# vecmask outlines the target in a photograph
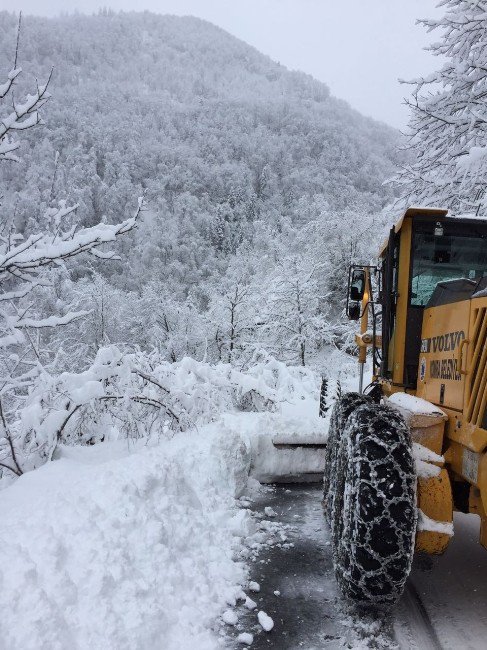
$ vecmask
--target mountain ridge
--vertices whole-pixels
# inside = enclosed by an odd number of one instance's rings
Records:
[[[53,97],[43,110],[45,126],[23,138],[22,161],[16,169],[0,168],[0,182],[8,187],[4,201],[24,231],[35,230],[36,221],[50,202],[62,199],[79,204],[78,216],[82,224],[98,223],[103,217],[111,223],[131,213],[138,195],[145,191],[153,217],[139,229],[137,247],[145,249],[143,274],[160,276],[183,290],[187,276],[193,285],[225,270],[228,261],[242,246],[251,247],[267,233],[283,233],[321,217],[325,228],[331,222],[328,215],[356,209],[373,215],[391,200],[391,190],[382,183],[395,167],[397,131],[361,114],[344,101],[332,97],[326,85],[301,72],[291,71],[222,29],[200,18],[157,15],[149,12],[101,12],[93,16],[73,15],[54,18],[23,17],[19,60],[23,68],[25,88],[32,87],[34,73],[42,81],[55,66],[50,89]],[[14,49],[16,16],[0,12],[0,55],[3,69],[8,69]],[[140,256],[133,260],[129,244],[120,244],[128,263],[110,265],[113,282],[122,272],[134,289],[140,284]],[[208,268],[208,257],[216,259],[213,270]]]

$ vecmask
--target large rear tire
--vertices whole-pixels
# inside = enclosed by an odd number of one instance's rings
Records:
[[[335,402],[330,419],[330,423],[325,454],[325,464],[323,482],[323,504],[325,516],[331,527],[333,525],[335,506],[335,498],[338,490],[337,481],[337,470],[338,452],[341,438],[346,424],[350,415],[360,406],[371,402],[370,398],[362,394],[351,392],[343,395],[340,399]]]
[[[358,407],[349,412],[336,447],[335,474],[330,477],[329,493],[335,492],[332,502],[331,520],[334,568],[338,583],[344,595],[359,606],[387,609],[395,604],[400,598],[410,571],[413,556],[417,514],[416,505],[416,478],[412,453],[410,432],[402,417],[393,409],[370,402],[360,404],[355,396],[347,402],[355,402]]]

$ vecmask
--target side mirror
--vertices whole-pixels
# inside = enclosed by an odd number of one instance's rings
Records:
[[[349,303],[347,310],[347,315],[350,321],[351,320],[356,321],[360,319],[360,303]]]
[[[364,269],[354,269],[351,274],[350,280],[349,293],[349,300],[355,302],[360,302],[363,298],[365,291],[366,275]]]
[[[352,267],[350,270],[346,312],[349,319],[355,321],[360,319],[361,311],[361,302],[364,296],[366,287],[366,274],[364,269],[356,268]]]

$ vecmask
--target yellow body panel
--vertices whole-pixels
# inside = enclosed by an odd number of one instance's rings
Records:
[[[487,547],[487,296],[475,297],[427,308],[423,311],[417,383],[416,389],[405,386],[405,366],[409,311],[411,263],[413,244],[413,223],[417,216],[431,218],[433,225],[447,215],[445,210],[409,209],[393,230],[399,238],[399,255],[397,265],[395,320],[389,343],[388,369],[391,374],[381,372],[373,378],[381,384],[383,394],[388,396],[396,392],[407,392],[422,398],[439,407],[447,416],[446,422],[422,432],[421,443],[436,453],[444,454],[445,467],[437,479],[418,479],[418,505],[428,517],[437,521],[452,522],[453,501],[452,482],[462,493],[459,502],[463,510],[477,514],[481,517],[481,543]],[[448,544],[449,535],[420,531],[417,536],[417,549],[432,553],[442,552]],[[390,253],[386,245],[381,252],[382,258]],[[367,343],[362,342],[361,353],[362,362]]]
[[[418,508],[432,520],[450,524],[453,520],[453,509],[452,494],[449,476],[446,469],[442,469],[440,473],[437,477],[425,478],[418,479]],[[416,537],[416,543],[415,550],[425,552],[431,554],[440,554],[444,552],[450,540],[450,535],[443,533],[419,530]]]
[[[421,350],[419,363],[420,373],[418,378],[417,391],[418,396],[440,406],[446,406],[450,409],[462,411],[463,407],[466,376],[460,372],[459,353],[463,341],[467,340],[470,315],[470,301],[462,301],[454,303],[425,309],[423,318]]]
[[[470,484],[477,497],[469,499],[468,510],[482,517],[481,543],[487,547],[487,522],[485,515],[487,508],[487,430],[481,427],[487,394],[487,347],[485,343],[487,331],[487,298],[478,298],[425,309],[423,323],[417,395],[442,408],[448,417],[443,448],[447,469],[456,479]],[[445,496],[445,508],[448,508],[449,499]]]

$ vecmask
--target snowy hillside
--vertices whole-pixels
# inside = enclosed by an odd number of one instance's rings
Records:
[[[143,14],[117,15],[104,12],[92,17],[74,16],[50,20],[26,18],[16,37],[15,16],[0,13],[0,178],[3,220],[0,235],[0,593],[0,650],[57,649],[171,650],[228,648],[233,632],[242,645],[273,629],[274,621],[249,594],[260,591],[250,572],[262,548],[288,550],[293,546],[271,507],[251,513],[252,501],[265,490],[258,481],[318,476],[323,472],[327,422],[318,416],[320,376],[310,365],[350,384],[349,330],[342,323],[344,281],[350,256],[362,254],[375,233],[371,226],[378,211],[391,196],[381,183],[393,164],[396,134],[330,97],[326,87],[300,73],[292,73],[217,28],[201,21]],[[278,450],[277,438],[312,440],[320,449]]]
[[[297,274],[306,277],[311,273],[318,288],[308,288],[310,353],[321,346],[311,321],[318,311],[318,301],[326,295],[331,324],[336,328],[343,300],[343,280],[351,253],[364,258],[363,248],[375,235],[370,225],[378,211],[391,199],[391,189],[382,185],[394,168],[397,132],[362,116],[344,102],[330,96],[327,86],[302,73],[290,71],[220,29],[199,19],[154,15],[149,13],[91,15],[51,19],[24,17],[19,56],[25,74],[16,83],[18,93],[36,76],[43,80],[54,67],[42,130],[24,136],[19,166],[0,166],[4,210],[14,212],[16,225],[23,234],[37,230],[44,209],[62,199],[78,204],[77,219],[88,226],[105,219],[111,224],[133,214],[137,198],[145,190],[148,209],[136,233],[115,245],[123,261],[79,265],[71,277],[79,282],[69,287],[61,276],[57,298],[76,298],[83,308],[104,302],[118,305],[107,314],[93,311],[87,328],[83,330],[84,356],[92,358],[100,343],[122,343],[131,339],[144,346],[161,345],[170,359],[208,354],[215,359],[229,359],[228,327],[221,306],[239,281],[244,286],[246,318],[231,349],[249,349],[249,339],[261,341],[262,346],[295,363],[301,353],[297,345],[288,351],[281,341],[285,333],[264,325],[281,307],[258,293],[264,277],[272,281],[266,296],[279,295]],[[16,16],[0,12],[0,59],[9,66],[15,43]],[[143,329],[133,320],[133,312],[142,313],[149,324]],[[184,341],[174,336],[174,331],[185,331]]]
[[[100,10],[98,14],[37,18],[0,12],[0,650],[184,650],[332,648],[484,648],[487,631],[475,603],[487,601],[487,565],[480,553],[478,523],[484,512],[481,400],[484,326],[481,293],[475,293],[464,330],[474,332],[465,363],[461,347],[457,359],[471,402],[442,410],[410,394],[384,395],[400,386],[384,370],[408,366],[412,331],[421,325],[416,305],[401,311],[398,293],[412,274],[454,262],[454,248],[476,251],[468,224],[442,218],[424,237],[435,253],[429,259],[408,220],[385,254],[377,300],[369,281],[350,279],[373,323],[360,340],[371,341],[382,372],[358,396],[356,323],[344,322],[346,300],[350,263],[362,264],[376,283],[370,263],[395,198],[469,208],[482,218],[487,170],[486,111],[487,0],[441,0],[446,18],[422,23],[445,33],[430,51],[452,60],[435,74],[415,79],[407,152],[397,153],[398,132],[359,114],[308,75],[287,69],[217,27],[196,18]],[[426,328],[449,326],[448,309],[468,314],[461,301],[438,305]],[[346,25],[343,36],[352,57],[364,47]],[[415,547],[437,553],[456,534],[444,557],[413,557]],[[391,344],[379,343],[382,313]],[[362,380],[372,375],[370,353]]]

